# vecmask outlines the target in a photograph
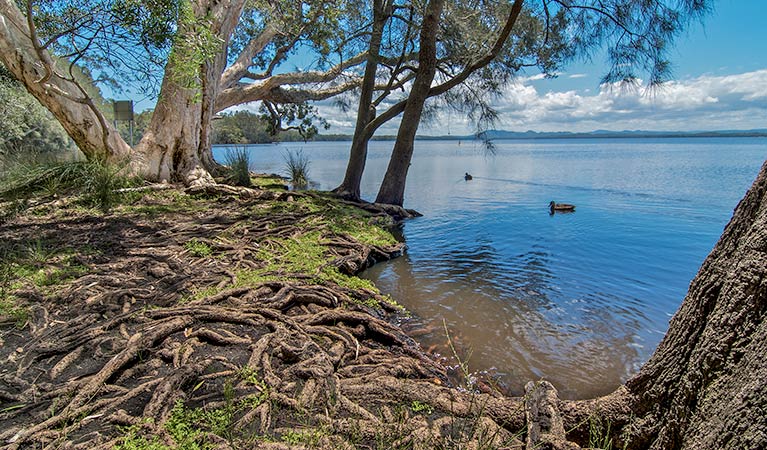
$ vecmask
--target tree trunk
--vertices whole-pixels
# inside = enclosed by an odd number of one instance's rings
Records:
[[[767,325],[764,320],[767,309],[767,164],[765,162],[756,180],[736,209],[722,236],[692,282],[686,298],[670,323],[669,331],[655,352],[638,374],[627,382],[627,387],[636,400],[633,410],[636,417],[628,435],[630,448],[671,449],[767,449]]]
[[[244,5],[244,0],[233,0],[218,2],[202,0],[195,3],[194,12],[196,17],[210,20],[211,33],[221,39],[222,50],[217,56],[200,67],[200,84],[198,88],[181,87],[175,74],[174,59],[168,59],[159,98],[150,123],[141,142],[136,146],[137,157],[142,159],[143,173],[147,178],[156,180],[179,181],[188,186],[195,186],[215,183],[209,172],[217,172],[218,165],[213,158],[210,144],[215,101],[219,91],[220,80],[226,64],[227,54],[226,49]]]
[[[41,104],[51,111],[75,143],[88,158],[98,158],[113,162],[122,161],[130,156],[130,147],[96,107],[79,85],[69,80],[56,71],[53,59],[47,50],[39,48],[25,17],[12,0],[0,0],[0,60]]]
[[[340,186],[333,191],[345,198],[356,201],[360,201],[360,185],[366,162],[369,138],[362,135],[367,124],[375,118],[375,109],[372,104],[372,99],[375,87],[377,68],[384,27],[390,16],[390,10],[389,3],[382,0],[374,0],[374,15],[373,24],[364,76],[361,87],[361,93],[358,108],[357,119],[348,163],[344,179]]]
[[[202,165],[201,158],[204,148],[201,138],[203,132],[202,113],[202,104],[195,89],[189,89],[178,86],[172,79],[172,67],[166,67],[165,77],[162,84],[161,93],[150,123],[141,141],[136,147],[137,157],[142,159],[143,175],[150,180],[181,182],[189,186],[201,185],[214,183],[212,177]]]
[[[420,37],[419,64],[413,86],[407,100],[391,158],[383,181],[377,196],[376,203],[382,203],[402,206],[407,174],[412,157],[415,137],[420,121],[425,102],[428,97],[429,91],[436,72],[437,61],[436,54],[436,39],[439,28],[440,16],[445,0],[429,0],[424,17]]]

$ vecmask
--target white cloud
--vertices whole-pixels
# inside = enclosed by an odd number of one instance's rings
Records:
[[[578,73],[574,74],[568,75],[568,78],[572,79],[583,78],[587,77],[589,75],[581,73]]]
[[[597,90],[538,91],[546,82],[535,76],[517,79],[494,104],[501,114],[497,128],[515,131],[591,131],[597,129],[612,129],[677,130],[682,131],[765,128],[767,123],[767,69],[750,72],[723,76],[705,75],[694,78],[672,81],[653,89],[641,87],[628,88],[617,85],[603,85]],[[422,124],[419,132],[425,134],[445,134],[445,124],[449,122],[450,134],[467,134],[474,131],[474,126],[464,117],[454,112],[442,112],[433,122]],[[357,110],[342,113],[328,103],[317,104],[322,115],[333,125],[329,133],[352,133]],[[380,129],[379,134],[395,134],[398,119]],[[382,104],[379,113],[386,106]]]
[[[545,131],[563,130],[572,131],[588,131],[596,128],[621,129],[683,130],[764,128],[767,121],[767,69],[740,74],[723,76],[708,75],[686,80],[673,81],[656,88],[626,88],[616,85],[604,85],[595,93],[573,91],[540,93],[524,79],[511,86],[496,106],[501,111],[499,128],[523,131],[529,129]]]

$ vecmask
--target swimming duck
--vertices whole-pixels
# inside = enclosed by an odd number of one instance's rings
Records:
[[[472,175],[468,174],[469,173],[465,173],[464,179],[467,181],[468,181],[473,179]]]
[[[575,205],[562,203],[556,203],[552,200],[549,204],[550,210],[552,213],[556,211],[569,212],[571,212],[575,210]]]

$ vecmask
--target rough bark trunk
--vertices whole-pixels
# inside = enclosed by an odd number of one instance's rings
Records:
[[[637,400],[633,408],[636,417],[628,434],[630,448],[669,449],[767,449],[767,325],[764,320],[767,309],[767,163],[765,163],[753,185],[739,204],[719,241],[705,261],[692,283],[683,304],[670,323],[669,331],[654,354],[637,375],[627,382],[627,387]]]
[[[200,0],[195,5],[195,17],[210,19],[211,33],[221,39],[222,51],[212,60],[205,63],[200,69],[200,85],[197,89],[181,86],[174,75],[173,58],[167,64],[159,98],[149,126],[143,138],[136,148],[137,157],[142,159],[143,173],[148,178],[157,180],[180,181],[190,187],[215,183],[210,173],[218,170],[218,164],[213,160],[210,142],[216,97],[219,92],[220,80],[226,64],[226,49],[244,5],[244,0],[234,0],[219,2]]]
[[[437,61],[436,52],[436,39],[439,28],[440,16],[445,0],[429,0],[422,24],[420,39],[419,64],[413,86],[407,100],[391,158],[375,202],[403,206],[406,178],[412,156],[415,137],[419,125],[425,102],[428,97],[429,91],[436,72]]]
[[[380,50],[384,27],[390,16],[389,5],[382,0],[375,0],[373,25],[364,75],[361,87],[361,93],[358,108],[356,124],[348,163],[344,179],[340,186],[333,191],[345,198],[356,201],[360,201],[360,186],[365,167],[368,147],[369,137],[364,137],[363,132],[368,123],[375,119],[375,109],[372,104],[372,99],[374,92]]]
[[[27,19],[12,0],[0,0],[0,60],[41,104],[50,110],[76,144],[88,158],[101,158],[107,161],[116,162],[128,158],[130,154],[130,147],[104,117],[78,85],[56,71],[53,59],[47,50],[39,48],[33,33],[28,24]]]
[[[172,68],[167,66],[160,96],[150,123],[141,141],[136,147],[136,152],[142,160],[143,174],[147,179],[180,182],[190,186],[213,183],[212,178],[202,164],[201,159],[204,148],[201,140],[202,130],[202,105],[195,90],[181,87],[171,80]]]

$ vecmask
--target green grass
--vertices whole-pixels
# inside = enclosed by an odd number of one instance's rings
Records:
[[[213,252],[212,248],[206,243],[201,241],[196,238],[192,238],[184,244],[184,248],[191,254],[196,257],[200,257],[202,258],[211,256]]]
[[[223,388],[224,406],[217,408],[192,408],[187,406],[180,399],[176,402],[166,423],[163,428],[172,439],[173,445],[163,444],[158,436],[147,436],[140,424],[121,429],[124,435],[119,444],[114,447],[115,450],[211,450],[219,447],[215,443],[208,441],[208,434],[214,434],[231,442],[241,436],[241,431],[235,427],[235,417],[240,411],[252,409],[269,400],[269,390],[267,385],[259,379],[253,369],[243,368],[239,373],[240,377],[249,383],[259,387],[261,392],[236,399],[232,379],[226,381]]]
[[[340,273],[336,267],[329,265],[330,259],[326,252],[326,248],[323,244],[323,233],[319,231],[312,231],[305,234],[283,239],[271,239],[262,244],[257,257],[268,265],[262,270],[263,274],[273,273],[286,275],[295,274],[305,274],[311,276],[312,281],[318,284],[334,283],[340,286],[355,290],[363,289],[376,293],[380,292],[371,282],[354,276],[348,276]]]
[[[425,412],[428,416],[434,413],[433,407],[429,405],[416,400],[411,402],[410,408],[414,413]]]
[[[365,291],[380,297],[380,292],[370,280],[343,274],[330,263],[334,257],[328,252],[328,239],[336,235],[367,245],[390,246],[398,243],[390,232],[377,225],[377,218],[365,211],[342,203],[333,198],[315,194],[308,195],[298,194],[293,202],[272,202],[251,207],[250,213],[254,215],[266,215],[295,214],[306,215],[300,227],[307,232],[284,238],[268,238],[260,243],[256,259],[261,261],[263,266],[257,269],[242,269],[235,271],[236,283],[232,287],[255,286],[274,281],[294,281],[309,275],[309,282],[317,284],[334,284],[355,291]],[[213,287],[201,287],[182,297],[181,302],[195,301],[214,295],[223,289]],[[185,244],[185,248],[196,256],[209,256],[208,247],[199,241],[191,240]],[[240,231],[236,225],[222,233],[221,239],[237,241]],[[370,295],[364,300],[358,300],[362,304],[375,308],[381,307],[378,301]],[[404,309],[388,296],[383,300],[396,307]]]
[[[251,177],[251,181],[252,185],[264,189],[278,191],[280,192],[288,189],[285,179],[279,176],[271,176],[267,175],[265,176],[255,176]]]
[[[250,155],[246,147],[236,147],[228,150],[225,156],[226,163],[230,170],[227,180],[231,185],[250,187],[252,183],[250,175]]]
[[[307,428],[309,429],[293,430],[289,430],[282,434],[280,440],[290,445],[303,445],[309,448],[316,448],[321,444],[322,438],[328,435],[327,431],[321,428]]]
[[[11,246],[0,248],[0,297],[6,297],[26,285],[31,285],[41,288],[59,285],[74,280],[88,273],[90,269],[82,263],[78,256],[91,254],[95,251],[89,247],[77,248],[65,248],[43,239],[38,239]]]
[[[613,450],[613,441],[611,435],[611,423],[608,421],[605,425],[598,416],[593,416],[589,418],[589,448],[605,450]]]
[[[200,200],[175,189],[145,193],[142,194],[142,201],[122,205],[118,211],[128,214],[132,213],[151,216],[159,216],[165,214],[198,212],[207,210],[207,203]]]
[[[0,298],[0,322],[4,322],[6,321],[13,322],[16,327],[20,329],[26,325],[29,317],[29,310],[25,307],[17,305],[17,298],[13,296],[5,296],[5,295]]]
[[[302,188],[308,186],[308,169],[310,164],[309,159],[303,152],[304,151],[300,149],[295,151],[287,150],[284,155],[285,165],[285,169],[291,182],[295,187]]]
[[[97,161],[74,161],[58,162],[54,161],[41,163],[34,161],[26,162],[22,161],[9,168],[0,178],[0,200],[13,201],[35,198],[55,198],[65,196],[79,196],[79,203],[85,206],[97,208],[105,212],[129,198],[130,194],[118,192],[121,188],[134,186],[140,183],[138,179],[125,175],[126,164],[114,164]]]

